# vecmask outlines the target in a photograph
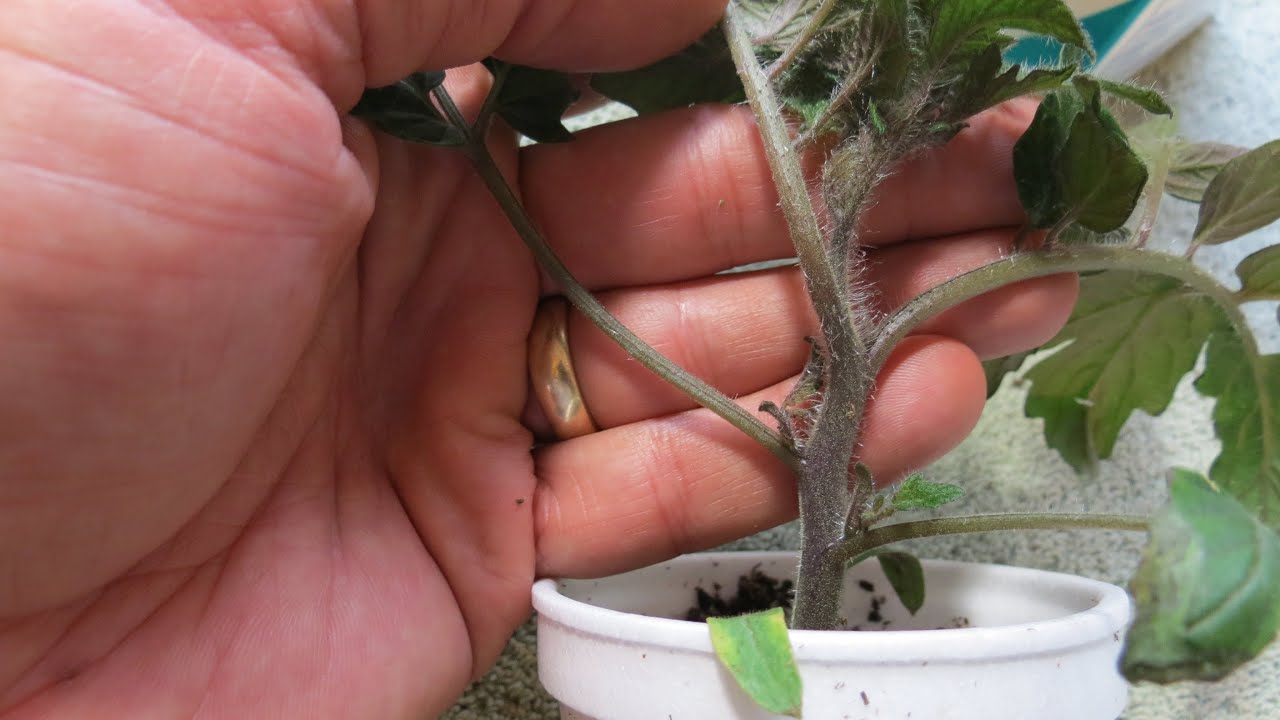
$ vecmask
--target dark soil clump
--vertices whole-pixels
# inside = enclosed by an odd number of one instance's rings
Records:
[[[721,594],[723,587],[717,583],[712,585],[712,591],[708,592],[701,587],[696,588],[696,605],[690,608],[685,616],[686,620],[704,622],[709,617],[727,617],[780,607],[790,616],[794,592],[793,581],[789,579],[778,579],[761,572],[757,565],[747,574],[739,577],[736,594],[726,600]]]

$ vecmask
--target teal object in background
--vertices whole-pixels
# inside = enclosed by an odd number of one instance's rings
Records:
[[[1092,41],[1099,59],[1105,56],[1116,44],[1124,33],[1134,22],[1142,11],[1150,4],[1151,0],[1130,0],[1119,5],[1096,13],[1082,19],[1082,24]],[[1011,63],[1042,64],[1055,62],[1059,56],[1061,44],[1055,41],[1039,37],[1030,37],[1021,41],[1006,53],[1006,60]]]

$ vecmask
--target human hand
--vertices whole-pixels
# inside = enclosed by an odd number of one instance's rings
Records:
[[[0,398],[0,711],[7,717],[421,717],[443,710],[494,658],[527,611],[535,574],[609,574],[780,523],[795,512],[787,470],[751,441],[632,364],[577,317],[569,334],[586,401],[604,431],[531,451],[524,347],[537,300],[551,291],[465,161],[445,149],[404,146],[343,117],[366,86],[387,84],[415,69],[470,64],[491,53],[513,61],[581,71],[636,66],[685,45],[716,20],[722,1],[552,2],[177,0],[154,2],[7,0],[0,12],[0,226]],[[749,113],[739,108],[695,108],[592,130],[572,144],[516,150],[510,134],[495,133],[495,153],[568,266],[641,336],[749,407],[781,394],[802,363],[812,320],[794,270],[711,278],[723,268],[790,253]],[[966,435],[982,406],[984,382],[976,358],[1038,345],[1066,319],[1075,280],[1049,277],[980,298],[950,312],[899,347],[882,376],[860,456],[885,477],[929,462]],[[1004,251],[1021,216],[1008,167],[1009,146],[1030,116],[1023,108],[997,111],[887,184],[873,215],[872,277],[889,303]],[[474,110],[486,87],[482,73],[462,71],[450,81],[454,96]]]

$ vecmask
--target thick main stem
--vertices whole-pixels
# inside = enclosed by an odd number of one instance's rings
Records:
[[[572,274],[550,247],[501,173],[488,150],[483,138],[475,135],[445,89],[441,86],[433,91],[450,121],[467,136],[466,154],[508,219],[534,255],[537,261],[560,286],[563,295],[601,330],[635,359],[685,393],[694,400],[722,417],[764,446],[794,469],[798,466],[795,455],[779,435],[722,393],[680,367],[646,343],[613,316]]]
[[[828,558],[828,550],[842,535],[849,498],[848,469],[859,431],[863,409],[873,376],[866,372],[867,347],[854,322],[844,270],[831,264],[818,220],[809,197],[808,186],[781,107],[754,53],[754,45],[743,23],[740,8],[731,2],[725,14],[725,33],[749,103],[755,115],[784,216],[804,274],[807,289],[820,322],[828,361],[824,397],[804,450],[797,483],[802,537],[795,603],[792,619],[793,628],[830,629],[838,626],[843,567]]]

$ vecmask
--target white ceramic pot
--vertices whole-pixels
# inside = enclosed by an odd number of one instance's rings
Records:
[[[925,560],[926,603],[914,617],[900,605],[876,562],[863,563],[848,573],[844,608],[851,625],[886,627],[876,632],[791,631],[792,643],[804,685],[803,708],[805,720],[1115,720],[1126,705],[1128,688],[1116,665],[1131,612],[1129,598],[1121,588],[1081,577],[1015,567]],[[538,617],[538,661],[541,683],[561,702],[563,718],[607,720],[759,720],[776,717],[756,707],[715,659],[705,624],[679,620],[695,600],[695,588],[720,584],[731,595],[739,576],[757,566],[774,577],[791,577],[796,562],[793,552],[693,554],[637,571],[599,580],[539,580],[532,591]]]

